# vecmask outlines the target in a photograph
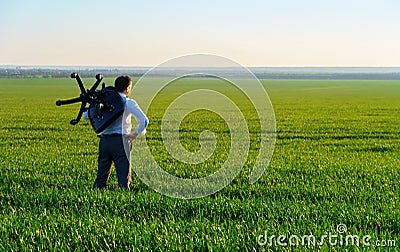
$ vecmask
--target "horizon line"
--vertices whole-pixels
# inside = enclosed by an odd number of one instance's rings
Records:
[[[49,67],[54,68],[58,67],[63,68],[71,68],[75,67],[84,68],[152,68],[156,66],[137,66],[115,65],[32,65],[28,64],[24,65],[12,64],[0,64],[0,67],[27,67],[31,68],[35,67],[40,68],[44,68]],[[302,66],[298,65],[280,65],[278,66],[259,65],[255,66],[243,66],[249,68],[400,68],[400,65],[394,66],[395,65],[385,66],[377,66],[379,65],[372,66],[350,65],[337,65],[333,66],[325,65],[306,65]],[[226,68],[224,67],[215,67],[211,66],[208,68]],[[175,66],[178,67],[194,67],[192,66]],[[227,66],[227,68],[233,68],[235,67]],[[205,68],[204,66],[199,68]]]

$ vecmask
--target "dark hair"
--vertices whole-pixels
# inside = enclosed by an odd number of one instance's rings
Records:
[[[115,89],[119,92],[123,92],[129,85],[132,81],[130,77],[126,75],[122,76],[120,76],[115,79]]]

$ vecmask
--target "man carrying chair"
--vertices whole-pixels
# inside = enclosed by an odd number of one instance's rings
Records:
[[[121,76],[116,78],[114,86],[119,95],[121,96],[125,104],[124,113],[120,116],[100,133],[100,140],[99,145],[97,178],[96,179],[93,186],[96,188],[106,188],[113,162],[115,167],[118,180],[118,187],[130,190],[131,172],[130,160],[131,142],[140,134],[145,134],[149,120],[140,108],[138,104],[132,99],[128,98],[130,94],[132,86],[132,79],[128,76]],[[133,114],[138,124],[132,133],[131,131],[132,127],[131,118]],[[90,119],[86,111],[85,113],[85,119]]]

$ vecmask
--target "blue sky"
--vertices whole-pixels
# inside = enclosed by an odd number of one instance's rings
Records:
[[[43,0],[29,1],[16,0],[0,2],[0,64],[31,65],[57,65],[154,66],[168,59],[189,53],[210,53],[228,57],[246,66],[400,66],[400,1],[390,0],[374,1],[370,0],[302,1],[240,1],[215,0],[195,1],[174,0],[166,1],[157,0],[149,1],[53,1]]]

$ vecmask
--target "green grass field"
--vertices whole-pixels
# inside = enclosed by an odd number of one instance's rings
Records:
[[[347,234],[372,237],[370,246],[331,246],[326,243],[321,247],[294,246],[289,248],[304,250],[359,250],[400,249],[399,181],[400,173],[400,81],[344,81],[262,80],[276,112],[277,138],[274,155],[262,178],[254,184],[247,184],[248,176],[259,149],[258,133],[259,129],[254,110],[238,91],[222,86],[236,101],[249,123],[251,145],[246,164],[239,176],[227,187],[213,195],[193,200],[176,199],[161,195],[150,188],[133,174],[132,192],[118,190],[114,170],[108,188],[102,192],[91,188],[96,175],[98,138],[86,121],[74,126],[68,124],[75,117],[79,105],[55,107],[56,99],[74,97],[79,93],[76,84],[72,79],[39,79],[0,79],[0,214],[0,251],[43,250],[128,250],[135,251],[150,250],[237,251],[286,249],[274,241],[274,245],[259,245],[257,239],[267,231],[269,236],[314,235],[318,238],[329,233],[336,234],[337,224],[347,225]],[[164,90],[148,114],[151,122],[146,137],[155,158],[164,169],[172,174],[186,178],[199,178],[210,174],[219,168],[229,151],[225,147],[230,140],[226,124],[213,113],[199,112],[188,116],[181,125],[182,143],[188,150],[195,151],[199,148],[198,137],[201,130],[210,129],[217,135],[218,141],[215,154],[202,165],[185,165],[170,158],[161,141],[160,126],[163,111],[171,98],[190,88],[215,87],[213,79],[188,79]],[[396,241],[395,247],[378,247],[376,241]],[[85,80],[87,86],[92,83],[91,79]],[[106,84],[112,84],[112,79],[107,79]],[[140,103],[140,97],[132,96]]]

